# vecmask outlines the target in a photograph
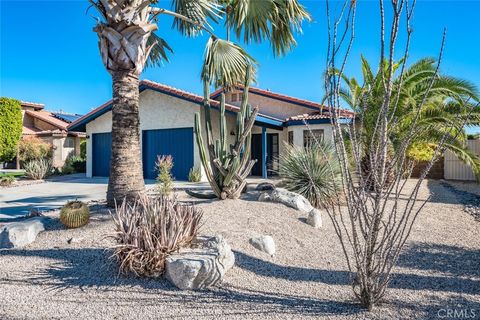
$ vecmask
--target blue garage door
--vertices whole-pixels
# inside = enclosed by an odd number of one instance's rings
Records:
[[[172,171],[173,177],[177,180],[187,180],[189,171],[193,166],[193,155],[194,151],[193,140],[193,128],[178,128],[176,129],[170,129],[148,130],[143,131],[143,161],[144,177],[148,179],[154,179],[158,176],[155,170],[155,163],[157,159],[157,155],[172,155],[174,165]]]
[[[108,177],[110,170],[111,144],[112,145],[111,133],[110,132],[106,133],[98,133],[92,134],[91,140],[92,142],[92,176]]]

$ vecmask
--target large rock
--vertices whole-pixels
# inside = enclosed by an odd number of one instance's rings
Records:
[[[251,245],[257,249],[266,253],[272,256],[275,254],[276,250],[274,239],[270,236],[266,235],[262,235],[262,236],[251,238],[249,241]]]
[[[316,209],[312,209],[309,213],[306,221],[307,223],[308,224],[315,228],[321,228],[323,223],[320,211]]]
[[[271,184],[273,183],[265,182],[261,182],[263,183],[259,183],[256,188],[257,191],[262,191],[273,190],[275,189],[275,185]]]
[[[34,242],[39,232],[44,231],[45,229],[44,225],[47,219],[48,218],[42,217],[36,217],[19,222],[15,222],[9,223],[3,226],[0,230],[0,248],[12,248],[21,247],[29,244]]]
[[[222,280],[225,274],[234,264],[235,258],[230,246],[227,243],[222,236],[216,236],[212,237],[198,237],[193,244],[191,248],[183,249],[178,253],[173,254],[166,259],[165,272],[166,278],[173,284],[180,289],[186,290],[203,289],[216,284]]]
[[[261,194],[258,199],[259,201],[274,202],[278,202],[283,204],[287,206],[307,213],[314,209],[307,199],[301,195],[287,190],[282,188],[277,188],[274,190],[269,191]]]

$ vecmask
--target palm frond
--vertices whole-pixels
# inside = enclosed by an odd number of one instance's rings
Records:
[[[163,61],[170,62],[167,55],[167,51],[173,54],[173,51],[166,41],[154,33],[151,33],[150,37],[147,40],[147,47],[153,46],[146,62],[146,66],[147,68],[156,66],[160,66]]]
[[[187,36],[195,36],[202,31],[198,25],[210,28],[209,21],[217,22],[220,17],[221,8],[215,1],[207,0],[173,0],[172,5],[173,9],[176,13],[181,15],[198,24],[199,25],[192,24],[191,22],[175,17],[173,23],[173,27],[179,30],[183,34]]]
[[[205,51],[205,57],[202,72],[202,80],[214,85],[216,87],[230,88],[243,83],[246,77],[246,70],[251,67],[250,80],[255,82],[255,72],[256,62],[246,51],[237,45],[229,41],[218,39],[211,37],[207,43]]]

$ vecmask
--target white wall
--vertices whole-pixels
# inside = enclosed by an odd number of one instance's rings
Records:
[[[194,127],[194,117],[195,113],[200,111],[200,105],[181,99],[150,90],[146,90],[140,93],[140,130],[159,129]],[[110,132],[112,120],[111,112],[108,112],[86,124],[86,131],[89,138],[87,141],[87,177],[92,177],[92,134],[97,133]],[[198,149],[194,140],[194,166],[200,166],[200,161]],[[140,139],[143,139],[141,134]]]

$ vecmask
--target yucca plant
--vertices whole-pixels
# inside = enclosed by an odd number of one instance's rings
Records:
[[[284,183],[286,189],[301,194],[310,201],[312,205],[318,208],[337,200],[337,196],[341,188],[342,184],[340,166],[333,145],[323,140],[319,140],[307,147],[291,146],[285,146],[285,151],[280,157],[280,161],[279,173]]]
[[[50,160],[46,159],[35,159],[37,160],[32,160],[27,162],[24,164],[25,174],[28,178],[35,180],[38,180],[43,179],[49,176],[52,172],[52,164]]]
[[[163,275],[165,264],[165,259],[172,253],[183,247],[188,247],[197,235],[202,217],[202,211],[192,205],[179,204],[175,199],[165,197],[153,198],[146,196],[141,196],[134,202],[129,204],[126,200],[120,205],[116,205],[113,217],[116,227],[115,239],[117,244],[113,249],[113,255],[119,263],[119,269],[121,273],[132,273],[137,276],[156,277]]]
[[[89,218],[90,214],[88,206],[84,203],[80,201],[68,201],[62,208],[60,214],[60,222],[68,228],[77,228],[81,227],[85,225],[89,222]]]
[[[155,166],[158,173],[156,180],[158,193],[163,196],[169,196],[172,190],[173,180],[171,173],[173,166],[173,159],[171,155],[163,156],[157,156],[157,160]]]
[[[188,181],[191,182],[200,182],[201,180],[201,172],[200,168],[196,167],[192,167],[189,172],[188,177]]]

